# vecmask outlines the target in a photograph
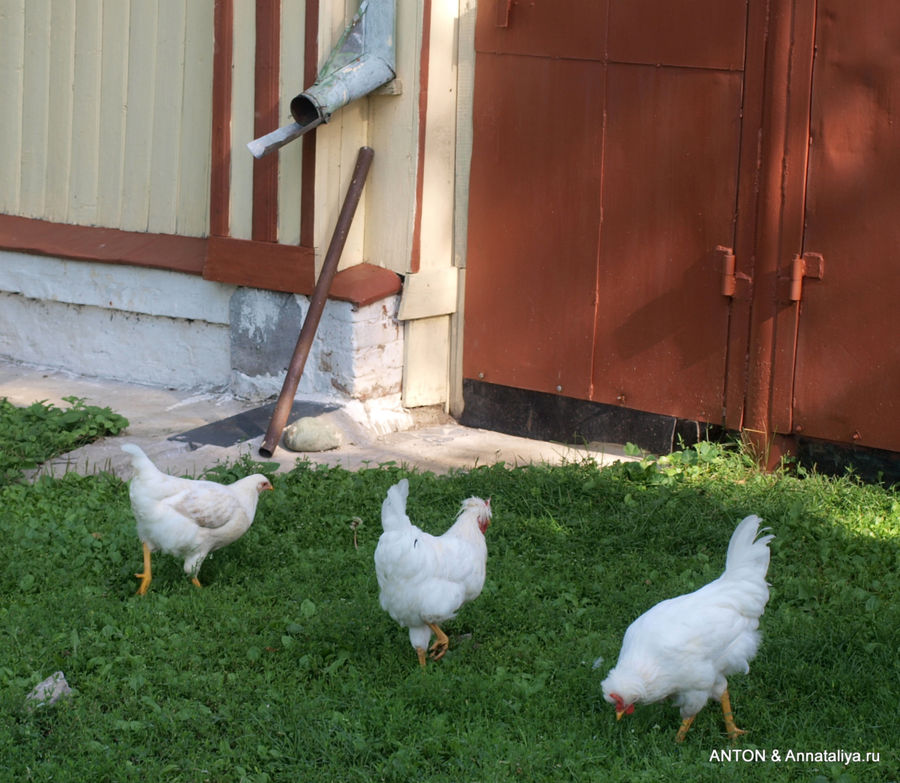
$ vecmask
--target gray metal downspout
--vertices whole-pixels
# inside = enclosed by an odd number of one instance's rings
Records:
[[[394,39],[396,0],[362,0],[359,9],[320,71],[315,83],[292,100],[290,105],[291,113],[295,121],[248,143],[248,148],[256,159],[264,156],[330,119],[333,113],[350,102],[367,94],[395,78],[396,72]]]

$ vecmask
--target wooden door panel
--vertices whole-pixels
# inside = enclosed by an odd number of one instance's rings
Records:
[[[610,65],[603,191],[603,212],[598,275],[598,305],[592,399],[692,419],[721,422],[730,300],[721,294],[721,260],[715,246],[733,243],[740,127],[741,81],[740,73]]]
[[[486,0],[478,5],[473,150],[470,179],[463,377],[717,423],[722,420],[730,302],[720,294],[721,278],[715,247],[733,243],[739,157],[742,72],[747,7],[746,0],[679,0],[674,21],[670,0],[580,0],[571,2]]]
[[[602,83],[600,65],[584,61],[481,55],[476,76],[476,99],[480,107],[475,120],[469,208],[464,365],[464,376],[526,389],[557,392],[586,399],[589,393],[599,215],[602,108]],[[571,95],[575,84],[580,96]],[[510,67],[517,77],[510,80]]]
[[[900,449],[900,319],[900,264],[897,260],[900,237],[900,126],[895,119],[900,100],[900,6],[893,0],[871,0],[864,8],[847,0],[821,0],[817,6],[816,59],[814,64],[804,251],[822,253],[826,264],[822,281],[805,279],[800,306],[794,386],[794,430],[806,436],[893,450]]]
[[[483,52],[599,60],[603,59],[604,53],[608,0],[479,0],[476,22],[476,51]]]
[[[666,66],[696,67],[729,70],[742,70],[744,65],[747,13],[747,0],[683,0],[664,2],[657,0],[610,0],[608,57],[610,61]]]

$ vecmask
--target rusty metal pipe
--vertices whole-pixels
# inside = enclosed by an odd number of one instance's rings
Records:
[[[371,147],[362,147],[359,151],[355,167],[311,300],[289,367],[266,434],[259,448],[261,456],[271,457],[281,439],[309,353],[351,225],[374,154]]]

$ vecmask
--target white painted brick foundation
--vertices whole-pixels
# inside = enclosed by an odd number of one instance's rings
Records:
[[[0,251],[0,356],[11,360],[43,365],[84,375],[183,389],[226,391],[242,397],[262,400],[278,394],[309,304],[308,297],[225,285],[185,274],[126,266],[79,262]],[[385,410],[399,407],[403,364],[403,331],[395,317],[400,297],[395,296],[364,307],[333,300],[327,302],[297,394]]]

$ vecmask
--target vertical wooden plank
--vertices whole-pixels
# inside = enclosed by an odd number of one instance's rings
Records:
[[[53,221],[66,222],[69,203],[69,184],[71,160],[72,110],[75,23],[74,4],[54,2],[51,6],[50,30],[49,97],[47,124],[48,130],[47,142],[46,181],[45,201],[43,217]]]
[[[180,0],[158,0],[157,29],[157,42],[150,165],[148,230],[158,233],[174,233],[179,171],[182,165],[189,166],[194,163],[183,158],[180,148],[184,68],[185,4]]]
[[[458,3],[435,3],[425,0],[423,15],[423,30],[420,56],[418,150],[416,193],[417,211],[413,242],[412,268],[421,270],[451,267],[453,260],[453,207],[456,107],[456,45]],[[450,356],[450,320],[449,315],[411,321],[406,324],[406,360],[404,376],[403,403],[412,406],[446,403],[448,399]]]
[[[429,59],[441,66],[428,70],[428,93],[431,97],[427,110],[424,139],[424,157],[419,164],[423,171],[422,206],[421,268],[450,266],[453,258],[453,194],[456,133],[456,61],[457,9],[455,3],[439,3],[432,7]]]
[[[441,403],[447,400],[447,374],[449,347],[449,319],[445,316],[420,319],[406,323],[404,342],[404,368],[402,387],[402,396],[403,406],[416,407]],[[413,372],[408,371],[410,367],[415,368]]]
[[[253,158],[244,146],[253,138],[254,114],[255,13],[255,3],[250,0],[234,0],[234,32],[231,130],[232,142],[230,186],[229,191],[231,236],[240,239],[252,239]]]
[[[0,0],[0,72],[6,75],[0,82],[0,138],[4,139],[0,147],[0,213],[15,213],[19,209],[20,163],[22,152],[22,127],[25,15],[25,0]]]
[[[193,0],[186,5],[184,84],[183,111],[179,144],[181,153],[176,214],[176,232],[181,235],[204,237],[208,232],[212,97],[213,25],[213,0]]]
[[[100,99],[97,222],[101,226],[118,227],[121,219],[125,147],[125,128],[127,104],[129,51],[128,34],[130,24],[131,4],[126,2],[104,2],[102,9],[102,45]]]
[[[44,213],[45,173],[47,156],[48,120],[48,104],[50,69],[50,0],[30,0],[25,7],[22,125],[22,154],[20,188],[20,214],[25,217],[41,218]]]
[[[421,260],[422,207],[424,183],[425,135],[428,106],[429,66],[429,58],[431,27],[431,0],[423,0],[423,13],[419,76],[418,139],[417,154],[415,212],[410,262],[410,270],[414,273],[419,271]]]
[[[224,237],[230,235],[231,128],[233,41],[234,8],[233,0],[215,0],[214,17],[214,41],[212,97],[212,128],[210,188],[210,235]]]
[[[304,72],[305,8],[299,3],[287,2],[281,4],[281,25],[279,83],[280,110],[276,119],[278,126],[288,123],[290,116],[288,109],[291,99],[307,86],[303,83]],[[279,242],[285,244],[300,244],[300,220],[301,206],[303,147],[302,143],[293,143],[281,148],[279,154],[277,202],[278,206],[278,217],[277,234]]]
[[[278,127],[280,43],[280,0],[256,0],[256,35],[254,79],[254,121],[253,136],[258,137]],[[277,241],[278,195],[278,155],[269,155],[253,161],[253,217],[252,236],[254,240],[272,242]]]
[[[146,231],[148,227],[150,173],[153,150],[153,123],[156,80],[150,76],[155,73],[157,44],[156,38],[158,7],[156,0],[137,0],[132,3],[130,16],[127,101],[122,192],[122,207],[120,228],[127,230]]]
[[[359,148],[367,142],[366,121],[368,114],[368,99],[351,102],[334,115],[328,124],[319,126],[316,131],[316,167],[314,233],[314,243],[319,250],[327,247],[351,178]],[[345,1],[322,4],[320,9],[321,19],[319,27],[319,61],[325,61],[358,8],[358,3]],[[360,261],[363,250],[363,227],[365,223],[366,199],[365,192],[347,238],[339,269],[343,269]],[[320,272],[324,254],[317,252],[316,275]],[[373,168],[380,166],[376,160]]]
[[[472,150],[472,122],[474,98],[476,0],[460,0],[460,16],[458,28],[457,57],[457,100],[454,204],[454,263],[459,269],[457,312],[450,317],[450,351],[448,389],[448,407],[452,416],[459,418],[464,410],[463,384],[463,359],[465,312],[466,248],[468,229],[468,197]]]
[[[315,211],[316,157],[316,133],[307,133],[302,138],[302,184],[300,226],[300,243],[306,247],[313,247],[315,242]],[[303,87],[307,87],[314,83],[317,74],[318,52],[319,0],[305,0],[304,70]]]
[[[397,44],[395,51],[397,72],[402,75],[403,88],[400,94],[380,94],[379,90],[367,100],[370,110],[367,120],[367,142],[376,150],[377,160],[368,177],[366,191],[371,196],[366,199],[365,252],[366,258],[402,274],[409,272],[410,246],[415,216],[414,204],[417,169],[416,151],[418,135],[418,91],[415,87],[419,65],[420,17],[418,8],[410,7],[409,11],[397,14],[395,37]],[[390,193],[390,198],[380,197],[384,193]]]
[[[73,94],[74,108],[72,117],[70,195],[69,222],[88,225],[97,223],[98,172],[99,168],[99,129],[100,111],[102,19],[101,0],[82,0],[76,5],[75,20],[74,83]]]

